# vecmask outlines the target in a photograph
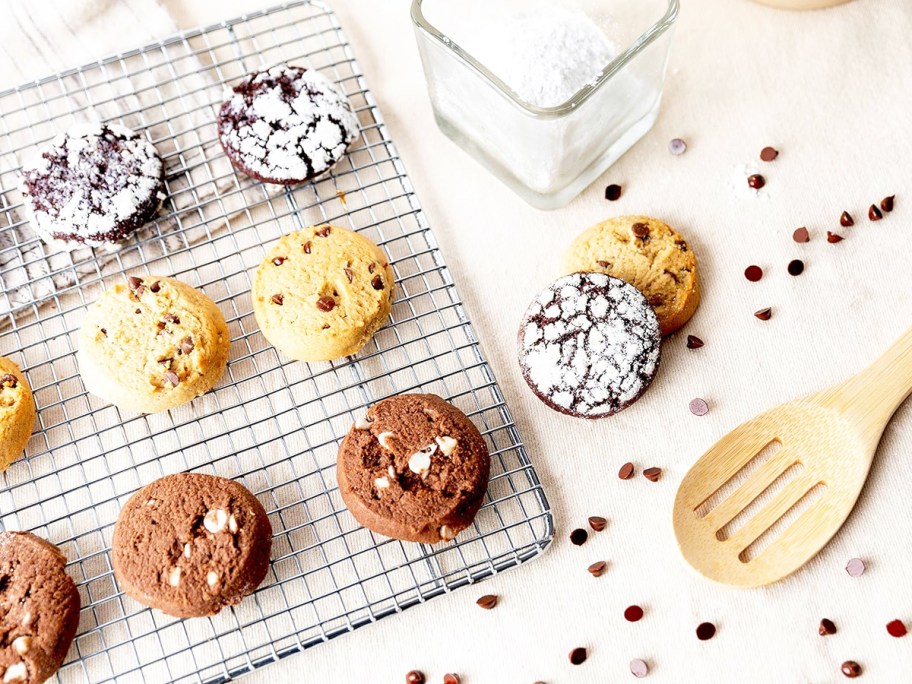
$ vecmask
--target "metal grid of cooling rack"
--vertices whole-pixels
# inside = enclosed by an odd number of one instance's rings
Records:
[[[0,93],[0,353],[12,357],[26,372],[39,406],[39,422],[25,455],[0,476],[0,529],[29,529],[60,545],[83,600],[79,633],[59,676],[60,681],[222,681],[532,559],[548,545],[553,531],[548,503],[376,106],[334,14],[321,3],[301,1],[194,31]],[[135,489],[164,474],[188,469],[240,480],[264,502],[275,532],[270,573],[258,591],[240,605],[207,619],[176,620],[144,608],[118,590],[108,557],[111,535],[120,507]],[[432,547],[383,539],[358,526],[342,505],[335,483],[335,453],[340,439],[367,404],[409,390],[435,392],[461,407],[480,426],[492,453],[492,477],[485,503],[473,526],[452,543]],[[86,393],[74,361],[75,337],[83,311],[106,286],[130,273],[172,274],[209,294],[221,307],[233,336],[227,373],[214,391],[168,413],[140,416],[123,413]],[[249,275],[273,240],[284,233],[317,222],[331,222],[361,231],[386,249],[397,275],[397,297],[390,322],[357,357],[319,365],[288,362],[264,341],[252,316]],[[115,253],[85,250],[66,255],[49,252],[25,222],[16,187],[19,163],[59,131],[88,118],[116,121],[142,132],[156,145],[166,162],[168,199],[161,216]],[[269,188],[236,174],[219,151],[214,122],[225,87],[249,71],[284,61],[317,68],[342,87],[361,119],[362,138],[328,178],[294,188]]]

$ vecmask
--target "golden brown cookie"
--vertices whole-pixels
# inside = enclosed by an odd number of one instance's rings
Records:
[[[664,222],[645,216],[622,216],[607,220],[592,227],[576,238],[565,255],[564,272],[568,274],[578,272],[602,272],[629,282],[642,292],[655,310],[659,320],[662,336],[669,335],[682,327],[696,311],[700,300],[700,288],[696,256],[682,236]]]
[[[4,470],[21,455],[31,435],[36,417],[36,410],[32,393],[25,376],[14,362],[4,357],[0,357],[0,471]]]
[[[108,289],[89,309],[80,329],[78,359],[80,374],[88,391],[123,409],[143,413],[164,411],[187,402],[211,389],[218,381],[226,367],[230,344],[229,331],[220,310],[209,297],[180,281],[162,276],[134,276]]]
[[[293,359],[307,361],[330,360],[354,354],[362,348],[387,319],[391,310],[394,274],[383,251],[368,239],[350,230],[322,224],[283,236],[269,252],[258,268],[253,285],[252,295],[255,317],[265,337],[277,348]]]

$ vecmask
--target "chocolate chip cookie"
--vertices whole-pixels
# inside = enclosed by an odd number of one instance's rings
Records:
[[[39,684],[52,676],[62,664],[78,628],[80,607],[80,597],[74,582],[65,571],[66,557],[55,545],[28,532],[1,532],[0,537],[0,680],[5,684]]]
[[[272,537],[271,525],[263,507],[253,494],[237,482],[211,475],[185,473],[162,477],[136,492],[122,509],[115,526],[112,544],[112,559],[115,577],[125,592],[141,603],[176,617],[197,617],[217,614],[225,606],[238,604],[261,584],[268,571]]]
[[[388,398],[374,405],[353,425],[338,451],[337,472],[340,492],[347,507],[360,524],[384,536],[409,541],[431,543],[450,540],[471,524],[482,502],[489,478],[490,458],[486,443],[472,421],[458,409],[437,396],[426,394],[407,394]]]
[[[354,354],[364,346],[387,319],[391,311],[394,273],[384,252],[368,239],[355,232],[335,226],[321,225],[283,236],[267,254],[256,272],[252,292],[254,315],[265,337],[277,348],[293,359],[307,361],[330,360]]]
[[[602,418],[623,410],[636,401],[649,387],[659,367],[661,335],[656,314],[642,293],[633,286],[619,279],[599,273],[578,273],[559,278],[535,298],[528,308],[518,333],[518,355],[523,376],[531,389],[549,407],[565,414],[586,418]]]
[[[14,362],[0,355],[0,471],[4,470],[21,455],[31,435],[36,419],[36,409],[31,390],[25,376]]]
[[[164,199],[164,165],[154,146],[137,133],[117,124],[92,123],[77,126],[56,137],[36,161],[23,166],[20,187],[30,223],[46,243],[58,249],[71,250],[85,246],[114,248],[155,216]]]
[[[221,145],[234,166],[251,177],[266,183],[293,184],[310,180],[326,172],[342,158],[348,148],[359,136],[359,123],[344,95],[318,71],[282,64],[268,70],[251,74],[233,88],[233,93],[221,106],[218,118],[218,134]]]
[[[211,389],[218,381],[226,367],[230,344],[229,332],[224,318],[215,303],[204,294],[175,279],[159,276],[134,276],[108,289],[89,309],[81,325],[77,358],[82,379],[88,391],[123,409],[141,413],[159,412],[181,405]]]
[[[656,219],[644,216],[621,216],[596,224],[576,238],[565,255],[564,268],[566,273],[592,271],[605,273],[630,283],[642,292],[656,311],[663,336],[677,331],[692,317],[700,301],[700,286],[696,255],[683,237],[668,225]]]

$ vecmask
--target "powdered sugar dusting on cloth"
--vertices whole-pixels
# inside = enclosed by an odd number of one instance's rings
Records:
[[[341,159],[349,146],[359,135],[358,120],[344,96],[319,72],[283,64],[248,76],[233,89],[233,93],[221,106],[218,125],[220,142],[233,163],[250,176],[265,182],[288,184],[309,180],[325,172]]]
[[[519,360],[526,382],[546,404],[563,413],[588,418],[604,417],[624,409],[638,399],[651,383],[659,367],[661,339],[657,317],[645,298],[635,287],[613,277],[598,273],[578,273],[560,278],[537,296],[528,309],[519,333]]]
[[[96,122],[74,126],[65,134],[58,135],[35,162],[23,166],[20,186],[30,223],[48,244],[58,249],[71,250],[85,246],[113,248],[154,216],[164,199],[163,163],[154,146],[135,132],[123,126]]]

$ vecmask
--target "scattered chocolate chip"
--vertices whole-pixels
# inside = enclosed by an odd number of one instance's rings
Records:
[[[573,649],[569,655],[570,662],[574,665],[579,665],[583,663],[587,658],[587,650],[582,647],[578,647]]]
[[[714,624],[707,622],[699,624],[696,630],[696,633],[699,640],[704,641],[712,639],[716,633],[716,628]]]
[[[14,375],[10,374],[4,374],[0,379],[0,387],[4,387],[15,388],[18,386],[18,380]]]
[[[646,239],[649,235],[649,230],[648,225],[641,222],[637,222],[632,225],[631,229],[634,236],[640,239]]]
[[[486,610],[490,610],[494,608],[498,602],[498,597],[495,595],[485,595],[476,600],[478,606]]]
[[[589,566],[587,569],[589,573],[595,577],[599,577],[604,574],[607,568],[607,561],[597,561]]]
[[[106,337],[107,337],[108,333],[106,329],[104,328],[100,328],[100,332]]]
[[[651,306],[656,307],[663,305],[665,301],[664,297],[661,293],[656,293],[649,297],[648,301]]]
[[[155,293],[159,292],[161,288],[160,281],[155,281],[149,288],[151,292]]]
[[[855,661],[844,661],[841,666],[841,673],[848,678],[856,678],[862,674],[862,667]]]
[[[760,267],[755,265],[751,265],[745,269],[744,275],[748,281],[753,282],[758,282],[763,276],[763,271]]]
[[[662,473],[662,469],[657,467],[651,467],[643,470],[643,476],[648,480],[652,482],[657,482],[660,478]]]
[[[852,577],[860,577],[865,572],[866,568],[864,561],[858,558],[853,558],[848,561],[845,568],[846,572]]]
[[[141,309],[140,308],[136,308],[138,309],[135,309],[134,314],[138,315],[142,313]]]
[[[671,154],[677,156],[682,154],[686,151],[687,147],[686,142],[679,138],[675,138],[670,140],[668,144],[668,149]]]
[[[840,242],[844,239],[841,235],[830,232],[832,231],[827,231],[827,239],[828,243],[834,244]]]
[[[312,245],[311,241],[307,241],[303,246],[303,251],[307,254],[311,254],[312,249]]]
[[[343,268],[344,272],[347,278],[349,283],[353,283],[353,273],[351,269],[349,268]]]
[[[887,632],[892,636],[896,638],[904,637],[907,633],[907,629],[904,623],[901,620],[897,619],[890,622],[886,625]]]
[[[850,214],[844,210],[840,217],[840,224],[844,227],[850,227],[854,225],[854,220]]]
[[[287,257],[280,256],[276,256],[272,261],[273,265],[277,266],[281,266],[285,261]]]
[[[579,546],[583,544],[587,541],[588,537],[588,533],[585,529],[577,528],[572,531],[570,535],[570,539],[573,544]]]
[[[180,325],[180,318],[174,314],[170,314],[164,317],[164,322],[169,323],[176,325]]]
[[[637,622],[643,617],[644,613],[643,609],[637,605],[632,605],[625,609],[624,614],[625,619],[630,622]]]
[[[284,298],[282,294],[274,294],[271,298],[271,302],[275,304],[280,306],[283,305]]]
[[[160,321],[156,323],[157,327],[157,335],[161,335],[165,330],[166,328],[166,324],[164,321]],[[137,313],[139,313],[138,310]]]
[[[797,276],[803,273],[805,266],[804,262],[800,260],[796,259],[789,262],[787,269],[790,275]]]
[[[827,618],[822,618],[817,632],[822,636],[831,635],[836,633],[837,629],[835,623],[831,620]]]
[[[772,310],[770,307],[766,307],[755,312],[754,316],[760,320],[767,321],[771,319],[772,314]]]
[[[604,268],[606,269],[611,267],[611,266],[610,262],[602,260],[599,260],[596,262],[599,267]]]
[[[607,524],[607,520],[603,517],[599,516],[591,516],[588,518],[588,522],[591,528],[595,531],[602,531],[606,528]]]
[[[605,192],[605,199],[609,201],[615,201],[619,199],[622,193],[622,186],[615,184],[611,184],[606,187]]]
[[[331,231],[331,226],[325,226],[319,230],[315,231],[315,235],[325,238],[328,237]]]
[[[375,268],[376,264],[375,263],[371,263],[368,268],[369,273],[372,274],[374,273]]]
[[[461,684],[461,680],[459,676],[453,673],[448,673],[444,675],[443,684]]]
[[[885,212],[892,212],[894,207],[895,195],[885,197],[881,200],[880,205],[881,209]]]
[[[331,312],[335,307],[335,300],[330,296],[321,296],[317,301],[316,305],[319,310],[323,312]]]
[[[872,204],[868,211],[868,216],[869,220],[873,221],[877,221],[883,219],[883,215],[880,209],[876,205]]]
[[[406,684],[426,684],[426,679],[425,675],[421,671],[414,670],[407,673],[405,681],[406,681]]]
[[[779,152],[774,148],[770,146],[766,146],[761,150],[760,155],[760,159],[765,162],[770,162],[774,160],[778,157]]]
[[[637,678],[644,678],[648,675],[649,669],[647,663],[641,659],[634,659],[630,661],[629,667],[632,674]]]
[[[709,409],[707,402],[703,399],[698,397],[693,399],[689,402],[689,408],[692,414],[699,416],[703,416],[707,414]]]
[[[687,335],[687,349],[698,349],[704,346],[703,340],[693,335]]]
[[[749,176],[747,180],[748,184],[751,188],[759,190],[765,186],[766,182],[764,176],[758,174],[754,174]]]
[[[143,285],[142,279],[134,276],[128,277],[128,285],[130,289],[134,291]]]
[[[384,286],[383,281],[380,275],[375,275],[371,282],[373,289],[378,290],[382,290]]]
[[[163,378],[165,382],[170,383],[173,387],[177,387],[180,381],[178,376],[175,372],[171,371],[167,371],[163,374]]]
[[[810,235],[807,227],[798,227],[793,233],[793,240],[797,243],[808,243],[810,239]]]
[[[184,338],[181,342],[180,349],[182,354],[190,354],[194,349],[194,344],[190,336]]]
[[[622,465],[618,473],[618,477],[623,480],[627,480],[632,478],[635,473],[635,467],[630,461]]]

